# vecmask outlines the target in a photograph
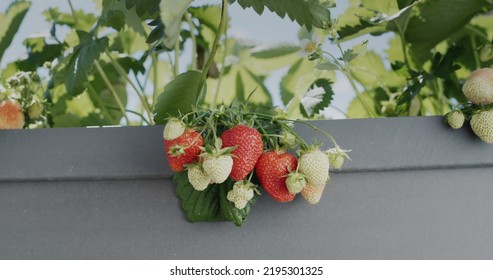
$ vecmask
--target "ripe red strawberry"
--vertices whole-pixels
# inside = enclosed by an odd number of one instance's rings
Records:
[[[6,100],[1,102],[0,103],[0,129],[22,129],[24,125],[25,120],[21,105],[17,101],[13,100]]]
[[[263,154],[259,159],[256,165],[255,170],[261,184],[268,194],[274,198],[277,202],[291,202],[295,197],[295,195],[289,192],[286,185],[286,176],[289,174],[290,170],[296,170],[297,164],[297,158],[292,154],[281,151],[270,151]]]
[[[263,143],[261,134],[254,128],[249,127],[245,125],[238,125],[227,130],[220,136],[223,144],[223,148],[228,147],[237,147],[231,153],[233,155],[233,167],[230,176],[233,180],[238,181],[245,179],[248,174],[254,169],[257,162],[263,151]]]
[[[192,129],[187,129],[181,136],[173,140],[164,140],[164,144],[166,151],[168,162],[172,170],[176,172],[184,170],[184,165],[189,164],[197,160],[201,152],[200,146],[201,148],[204,144],[202,136],[196,131]]]

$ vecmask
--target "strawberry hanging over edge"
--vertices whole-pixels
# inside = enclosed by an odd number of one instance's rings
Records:
[[[5,100],[0,102],[0,129],[22,129],[25,122],[25,118],[23,113],[21,104],[15,100]]]
[[[203,138],[198,132],[193,129],[187,129],[182,135],[177,138],[173,140],[164,140],[164,144],[169,165],[174,172],[182,171],[185,169],[184,165],[189,164],[197,160],[201,152],[201,148],[204,144]]]
[[[297,160],[296,156],[281,150],[277,151],[269,151],[261,155],[256,165],[255,170],[262,186],[273,199],[279,202],[291,202],[295,197],[295,195],[289,192],[286,185],[286,177],[290,172],[290,170],[296,170],[297,164]]]
[[[233,155],[233,167],[230,176],[233,180],[238,181],[245,179],[250,172],[254,169],[258,159],[259,159],[263,152],[264,147],[261,134],[254,128],[244,125],[237,125],[223,132],[221,139],[223,143],[223,147],[237,147],[231,153]]]

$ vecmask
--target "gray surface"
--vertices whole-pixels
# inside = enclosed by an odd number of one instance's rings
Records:
[[[173,175],[166,162],[162,140],[162,125],[153,127],[133,127],[94,129],[83,129],[77,128],[22,131],[0,131],[0,181],[50,180],[63,179],[168,178]],[[445,126],[442,117],[417,117],[413,118],[394,118],[367,120],[363,119],[326,121],[313,122],[332,135],[342,148],[350,148],[354,151],[350,155],[353,161],[346,164],[343,172],[378,171],[441,168],[474,167],[493,167],[493,149],[490,145],[482,143],[469,129],[453,130]],[[325,140],[324,136],[299,123],[295,128],[308,140],[314,139]],[[333,147],[326,142],[325,148]]]
[[[328,129],[341,143],[353,149],[353,162],[347,165],[346,172],[335,174],[320,203],[315,206],[307,205],[300,196],[291,204],[276,204],[266,195],[262,196],[243,227],[237,228],[229,223],[187,223],[181,211],[169,175],[160,141],[161,128],[83,129],[0,132],[0,259],[436,259],[493,259],[493,226],[490,221],[493,211],[493,174],[492,170],[493,148],[476,140],[469,130],[453,131],[444,127],[439,118],[408,118],[396,119],[333,121],[317,124]],[[305,138],[314,138],[314,133],[305,133]],[[36,150],[37,146],[48,150]]]

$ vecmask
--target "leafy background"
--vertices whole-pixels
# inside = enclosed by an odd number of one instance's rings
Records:
[[[491,0],[351,0],[349,9],[346,1],[337,1],[340,15],[333,8],[330,13],[322,7],[332,7],[332,0],[293,0],[288,3],[280,0],[227,0],[242,14],[250,13],[265,14],[288,18],[304,27],[290,26],[289,30],[296,34],[292,42],[276,42],[269,46],[258,40],[257,30],[266,30],[266,34],[281,34],[282,38],[286,36],[279,27],[287,24],[264,23],[255,27],[261,17],[250,18],[241,30],[252,30],[255,34],[251,40],[245,40],[243,34],[228,31],[208,72],[203,74],[197,72],[217,45],[213,41],[222,31],[218,24],[219,6],[202,6],[206,1],[130,0],[99,0],[94,11],[80,10],[69,1],[70,10],[64,10],[53,4],[41,14],[50,27],[45,31],[24,39],[22,43],[28,53],[17,60],[2,61],[2,80],[17,70],[33,71],[44,61],[57,60],[56,66],[50,70],[44,95],[51,105],[49,118],[50,126],[81,126],[90,125],[162,123],[167,115],[187,111],[194,102],[216,105],[247,101],[261,110],[274,105],[282,107],[285,115],[291,118],[313,118],[330,117],[330,108],[349,118],[444,114],[464,99],[460,89],[464,80],[472,70],[492,64],[478,61],[477,48],[491,41],[493,28],[492,16],[485,14],[493,8]],[[12,4],[6,17],[2,17],[1,43],[0,55],[13,36],[29,4],[18,0]],[[295,54],[299,40],[311,37],[311,29],[323,43],[323,50],[308,60]],[[225,21],[231,25],[237,15],[233,14]],[[329,19],[339,17],[337,25]],[[207,86],[200,92],[203,80]],[[184,92],[188,93],[186,98],[179,98]],[[196,8],[187,8],[191,2]],[[29,19],[23,24],[33,24]]]

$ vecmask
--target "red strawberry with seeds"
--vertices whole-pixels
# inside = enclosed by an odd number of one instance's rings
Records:
[[[176,172],[184,170],[184,165],[189,164],[197,160],[201,152],[200,146],[201,148],[204,144],[202,136],[196,131],[192,129],[187,129],[181,136],[173,140],[164,140],[164,144],[166,151],[168,162],[172,170]]]
[[[297,158],[293,155],[284,151],[270,151],[263,154],[259,159],[256,165],[255,170],[261,184],[268,194],[274,198],[277,202],[291,202],[295,197],[295,195],[289,192],[286,185],[286,176],[289,174],[290,170],[296,170],[297,164]]]
[[[24,125],[25,120],[21,105],[17,101],[13,100],[6,100],[1,102],[0,103],[0,129],[22,129]]]
[[[236,147],[231,153],[233,155],[233,167],[230,176],[233,180],[238,181],[245,179],[248,174],[255,168],[257,161],[263,152],[263,143],[261,134],[254,128],[244,125],[237,125],[227,130],[220,136],[223,144],[222,148],[229,147]]]

